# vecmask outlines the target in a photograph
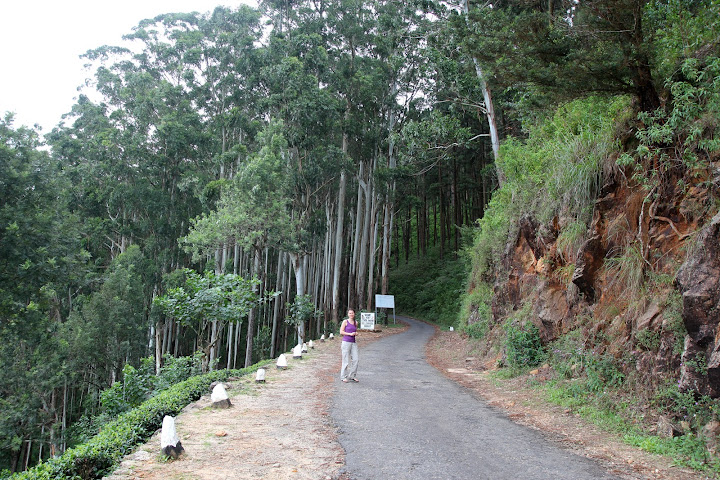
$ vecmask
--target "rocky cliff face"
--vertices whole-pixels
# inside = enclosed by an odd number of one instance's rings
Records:
[[[618,358],[632,356],[631,364],[648,385],[657,385],[661,377],[679,380],[681,389],[720,398],[720,214],[708,218],[718,210],[712,198],[717,198],[720,182],[711,174],[684,184],[677,181],[689,179],[685,171],[649,191],[634,184],[619,172],[603,188],[595,206],[592,220],[579,249],[571,252],[559,245],[558,239],[568,221],[557,218],[545,226],[530,216],[520,220],[514,242],[509,244],[502,262],[504,273],[494,285],[493,318],[499,323],[523,306],[532,303],[532,319],[546,344],[573,330],[582,329],[587,338],[601,333],[605,343],[596,347]],[[718,171],[719,161],[712,165]]]
[[[715,398],[720,397],[720,333],[718,329],[720,322],[720,213],[698,233],[694,247],[678,272],[675,284],[682,295],[682,317],[687,331],[682,358],[680,385],[681,390],[692,390]]]

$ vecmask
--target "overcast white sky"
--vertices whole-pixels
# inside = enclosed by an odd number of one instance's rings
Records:
[[[104,45],[120,45],[122,35],[130,33],[140,20],[153,17],[161,13],[197,11],[203,13],[212,11],[218,4],[235,8],[242,3],[257,6],[256,0],[5,0],[0,10],[0,114],[3,118],[7,111],[16,112],[14,127],[40,125],[43,133],[48,133],[58,124],[63,114],[69,112],[79,94],[78,87],[93,73],[84,69],[80,55],[91,49]]]

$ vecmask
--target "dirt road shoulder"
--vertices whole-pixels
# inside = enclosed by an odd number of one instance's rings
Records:
[[[492,370],[486,370],[487,365],[482,365],[472,351],[473,345],[459,333],[438,330],[427,346],[426,353],[429,362],[448,377],[472,391],[491,405],[501,410],[515,422],[543,432],[545,436],[576,453],[602,462],[614,473],[630,478],[666,480],[700,480],[708,477],[687,469],[676,467],[669,458],[651,454],[623,443],[619,435],[605,432],[577,415],[544,400],[539,390],[528,386],[527,379],[522,377],[498,382],[491,377]]]
[[[317,342],[302,359],[293,359],[291,354],[286,354],[289,367],[285,370],[278,370],[274,364],[267,367],[266,383],[256,383],[254,375],[226,382],[232,406],[227,409],[215,409],[211,406],[209,394],[185,408],[176,419],[177,431],[185,451],[177,460],[168,460],[160,452],[159,432],[125,458],[108,480],[194,480],[198,479],[227,480],[261,479],[268,480],[300,479],[304,480],[335,479],[341,478],[340,470],[344,465],[344,453],[337,440],[336,431],[328,412],[340,366],[340,340]],[[365,344],[403,330],[394,328],[378,332],[362,332],[359,338]]]

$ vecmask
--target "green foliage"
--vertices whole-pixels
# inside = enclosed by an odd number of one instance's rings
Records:
[[[679,71],[666,83],[672,99],[666,108],[640,114],[639,118],[645,126],[637,131],[638,145],[633,156],[627,155],[618,160],[621,165],[629,166],[634,173],[634,178],[650,192],[679,168],[689,174],[678,182],[677,186],[683,189],[685,182],[692,182],[710,168],[709,161],[720,149],[720,122],[716,121],[720,113],[720,58],[716,50],[711,50],[712,54],[702,59],[690,58],[684,59],[679,66]],[[652,161],[655,167],[648,170],[639,166]]]
[[[198,351],[193,356],[179,357],[174,357],[168,354],[164,355],[160,372],[156,375],[154,369],[154,357],[141,358],[140,367],[136,369],[132,365],[126,364],[122,369],[122,379],[100,393],[100,400],[102,408],[101,415],[112,418],[141,404],[150,397],[154,396],[172,386],[202,373],[204,352]]]
[[[128,358],[139,360],[146,352],[149,326],[145,287],[148,282],[148,262],[138,245],[132,245],[126,251],[115,258],[104,276],[100,278],[101,284],[96,290],[87,296],[79,299],[67,322],[61,328],[62,339],[67,342],[69,353],[68,362],[76,372],[85,369],[95,371],[99,378],[97,383],[104,387],[119,373]]]
[[[539,365],[547,358],[547,354],[542,344],[539,329],[528,318],[531,308],[529,304],[517,312],[509,319],[505,322],[504,329],[506,334],[505,345],[505,350],[507,365],[511,370],[521,370]]]
[[[256,339],[253,345],[253,361],[258,361],[261,359],[266,359],[270,357],[271,345],[271,339],[272,329],[267,325],[261,325],[256,334]]]
[[[218,275],[210,271],[201,275],[189,269],[182,269],[183,285],[169,289],[166,294],[154,300],[156,306],[162,310],[165,314],[176,319],[184,325],[189,326],[199,333],[206,327],[208,322],[217,321],[224,323],[239,321],[248,314],[251,308],[256,305],[259,299],[258,295],[254,290],[259,283],[256,279],[248,280],[234,274],[224,274]]]
[[[587,221],[599,188],[602,184],[605,163],[618,149],[615,137],[615,124],[630,113],[627,98],[602,99],[594,97],[569,103],[557,109],[554,117],[532,128],[527,140],[507,139],[502,145],[498,164],[506,176],[506,183],[494,193],[482,219],[478,222],[471,254],[473,261],[472,284],[490,280],[497,270],[508,239],[514,238],[519,219],[529,213],[545,223],[555,215],[574,219],[566,235],[567,241],[579,242],[578,234]]]
[[[574,221],[563,227],[556,241],[557,248],[567,263],[575,263],[577,252],[585,239],[585,235],[587,231],[587,226],[584,222]]]
[[[67,179],[63,172],[64,166],[52,160],[41,142],[39,133],[25,127],[14,128],[13,114],[0,116],[0,363],[2,370],[0,377],[0,469],[10,464],[9,459],[19,453],[26,438],[46,440],[54,420],[58,417],[57,406],[59,402],[53,401],[53,393],[66,382],[66,358],[70,348],[60,334],[57,320],[65,318],[75,293],[86,285],[89,257],[82,241],[81,220],[67,208],[72,201]],[[46,425],[44,434],[41,425]]]
[[[623,254],[615,257],[607,258],[604,265],[608,272],[612,283],[621,291],[631,294],[640,292],[644,284],[646,263],[642,251],[641,246],[637,243],[633,243],[625,249]]]
[[[465,259],[459,258],[439,258],[439,248],[429,249],[427,257],[412,258],[407,264],[391,269],[390,276],[391,294],[395,294],[395,305],[400,312],[444,325],[454,325],[460,309],[460,299],[463,292],[463,283],[467,275]]]
[[[476,58],[487,72],[495,90],[505,90],[514,97],[509,109],[520,106],[522,116],[533,106],[542,106],[591,94],[636,94],[644,108],[655,108],[659,102],[653,86],[647,51],[652,50],[651,39],[644,30],[636,2],[595,2],[589,4],[567,1],[547,3],[518,0],[504,0],[491,6],[477,2],[464,23],[459,17],[454,23],[463,32],[466,27],[470,30],[459,34],[470,55]],[[572,21],[568,22],[568,11],[572,11]]]
[[[652,454],[663,455],[671,457],[678,466],[688,467],[698,471],[709,472],[713,473],[715,476],[720,475],[720,462],[717,457],[712,456],[708,453],[707,446],[704,440],[692,434],[669,438],[663,438],[655,436],[634,433],[625,435],[623,438],[625,442],[632,446],[638,447]]]
[[[591,392],[601,392],[608,388],[616,388],[621,386],[625,380],[625,376],[617,364],[613,357],[606,355],[591,355],[585,355],[584,363],[586,378],[586,388]]]
[[[155,385],[154,390],[161,391],[171,386],[194,376],[202,374],[202,370],[204,353],[199,351],[192,356],[174,357],[169,354],[163,355],[162,364],[159,374],[155,378]]]
[[[135,408],[122,414],[114,421],[108,424],[95,436],[87,442],[68,450],[59,457],[51,459],[25,472],[12,476],[13,480],[23,480],[38,479],[42,480],[75,479],[99,479],[108,474],[117,463],[139,443],[150,437],[162,424],[162,420],[166,415],[177,416],[186,405],[207,393],[212,382],[223,381],[228,378],[246,375],[260,368],[264,364],[257,364],[249,368],[240,370],[220,370],[193,377],[173,386]]]
[[[471,134],[470,129],[461,125],[460,118],[456,116],[447,115],[438,110],[432,110],[427,117],[420,121],[413,120],[404,125],[400,139],[403,147],[400,151],[399,163],[401,167],[407,167],[417,171],[427,171],[440,160],[449,158],[453,150],[461,147],[469,148]]]
[[[154,373],[154,357],[143,358],[139,370],[127,364],[123,369],[122,379],[100,393],[101,411],[95,415],[85,414],[68,429],[69,446],[87,442],[91,438],[105,425],[111,422],[121,414],[139,406],[145,401],[176,384],[201,374],[202,371],[204,352],[196,352],[194,356],[180,357],[174,357],[165,353],[159,375]]]
[[[635,339],[638,345],[642,348],[649,351],[657,351],[660,346],[660,332],[647,328],[637,332],[635,335]]]
[[[667,329],[673,336],[675,340],[673,347],[673,352],[676,356],[682,354],[684,347],[684,341],[687,331],[682,315],[683,305],[682,295],[677,290],[671,290],[662,303],[664,317],[667,319]]]
[[[561,378],[578,379],[573,384],[575,389],[587,393],[598,393],[607,388],[617,388],[625,382],[625,376],[615,358],[603,353],[598,353],[592,349],[596,342],[592,339],[587,338],[581,329],[576,329],[560,337],[551,344],[548,349],[549,357],[549,363]]]
[[[321,311],[316,310],[311,297],[308,293],[304,295],[297,295],[290,307],[290,313],[286,318],[286,323],[297,326],[321,314]]]
[[[668,456],[679,466],[689,467],[699,471],[712,472],[716,475],[720,474],[720,460],[709,455],[705,441],[693,433],[671,438],[663,438],[643,432],[633,420],[622,401],[606,393],[606,389],[590,392],[581,378],[568,381],[547,382],[543,387],[546,398],[551,402],[570,409],[605,430],[622,435],[624,442],[654,454]],[[659,389],[655,399],[656,405],[665,408],[664,413],[680,419],[687,419],[693,421],[693,426],[705,424],[712,412],[704,403],[706,399],[697,400],[692,393],[681,394],[674,385]]]
[[[485,337],[489,330],[489,326],[487,321],[483,320],[480,320],[476,322],[463,327],[463,331],[471,338],[479,340]]]
[[[585,362],[585,346],[586,342],[582,330],[578,329],[567,333],[556,340],[548,347],[549,357],[549,362],[561,378],[572,378],[581,373]]]
[[[140,371],[127,363],[122,370],[122,381],[117,382],[110,387],[102,392],[100,397],[103,412],[112,417],[115,417],[121,413],[136,407],[145,401],[150,395],[153,389],[153,358],[143,360]]]
[[[699,396],[694,392],[681,392],[676,382],[669,381],[658,387],[652,400],[652,405],[663,414],[668,416],[676,422],[687,422],[688,430],[684,435],[671,438],[663,438],[639,434],[626,436],[625,441],[652,453],[670,456],[680,465],[689,467],[701,471],[710,471],[720,476],[720,460],[715,456],[709,456],[705,441],[697,433],[710,421],[717,418],[720,413],[720,401],[706,396]]]
[[[720,400],[711,398],[706,395],[699,396],[696,392],[688,391],[680,391],[679,386],[677,382],[668,381],[658,388],[652,400],[655,407],[659,409],[662,413],[678,421],[687,421],[690,429],[697,432],[711,420],[720,414]]]
[[[710,45],[717,44],[716,32],[720,30],[720,20],[716,14],[720,6],[720,2],[716,0],[652,0],[646,9],[646,26],[653,35],[653,48],[654,62],[660,79],[670,78],[675,74],[679,65],[687,58],[694,56],[697,51],[706,49]]]
[[[459,314],[458,322],[460,329],[474,339],[480,339],[484,337],[489,330],[493,320],[491,307],[492,299],[492,288],[487,283],[482,283],[474,288],[470,293],[463,296],[463,302],[461,310]]]

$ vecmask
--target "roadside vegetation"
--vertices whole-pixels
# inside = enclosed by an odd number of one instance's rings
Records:
[[[682,299],[672,283],[686,250],[680,249],[677,258],[648,254],[647,246],[631,238],[620,221],[606,232],[619,247],[605,260],[603,272],[608,295],[618,295],[618,301],[574,318],[552,341],[543,341],[533,305],[537,291],[532,291],[502,317],[493,314],[493,302],[503,303],[494,296],[497,283],[507,280],[507,261],[523,217],[536,218],[541,225],[557,225],[555,241],[559,260],[538,276],[543,282],[575,288],[571,281],[579,247],[587,237],[596,199],[610,171],[621,172],[627,182],[651,195],[672,177],[682,192],[692,189],[693,182],[711,170],[710,160],[720,151],[717,122],[707,122],[719,115],[720,93],[717,57],[681,61],[676,77],[667,80],[667,88],[675,93],[665,110],[635,118],[629,97],[587,98],[566,103],[551,116],[532,125],[526,139],[504,141],[499,161],[506,176],[505,183],[496,191],[474,233],[474,243],[464,251],[469,273],[465,285],[447,283],[448,274],[431,258],[418,258],[393,272],[395,285],[414,285],[415,299],[423,298],[423,286],[444,285],[445,296],[451,288],[462,292],[460,303],[442,307],[444,299],[422,301],[406,299],[415,316],[447,326],[452,325],[478,345],[475,350],[494,362],[497,381],[522,375],[544,393],[546,400],[564,407],[646,451],[671,457],[677,465],[689,467],[720,478],[720,460],[716,452],[716,434],[706,429],[720,417],[720,400],[678,386],[679,370],[669,371],[666,376],[651,378],[641,365],[642,359],[653,358],[662,350],[679,362],[687,332],[682,317]],[[636,318],[651,301],[657,302],[665,320],[659,328],[632,331],[630,341],[618,334],[617,318]],[[694,218],[711,218],[720,208],[720,200],[713,195],[695,203]],[[686,366],[707,375],[707,361],[703,355],[683,360]],[[665,420],[672,422],[672,432],[661,432]],[[687,171],[691,175],[679,178],[670,172]],[[667,156],[667,149],[678,149],[678,156]],[[465,268],[458,259],[457,273]],[[546,372],[541,381],[537,371]]]
[[[441,259],[438,247],[428,249],[426,256],[420,255],[411,257],[406,263],[402,263],[391,270],[390,279],[392,286],[391,294],[395,296],[396,311],[444,326],[454,325],[457,319],[467,274],[466,261],[462,256]]]
[[[178,415],[184,407],[207,393],[212,383],[250,374],[269,362],[258,363],[249,368],[237,370],[222,369],[200,375],[195,375],[169,386],[166,382],[177,380],[194,371],[195,359],[179,360],[166,371],[166,375],[157,377],[153,373],[147,374],[126,366],[126,383],[117,383],[102,394],[106,412],[98,418],[88,420],[98,432],[62,454],[21,473],[11,476],[15,480],[49,480],[102,478],[113,470],[119,461],[137,445],[145,441],[160,428],[164,417]],[[153,385],[160,389],[152,392]]]

